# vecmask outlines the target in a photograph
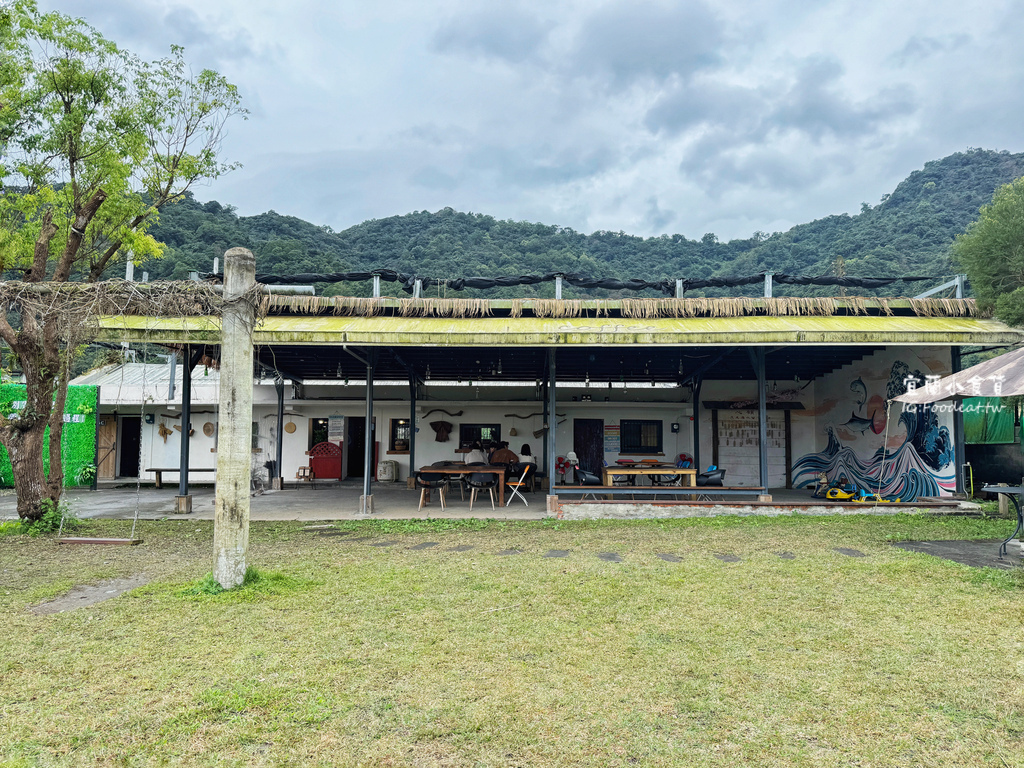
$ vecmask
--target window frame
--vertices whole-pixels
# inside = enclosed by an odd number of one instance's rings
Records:
[[[412,426],[410,418],[391,418],[389,428],[388,453],[407,454],[411,443]],[[403,439],[406,443],[406,448],[402,449],[396,448],[396,442]]]
[[[656,419],[620,419],[620,455],[664,455],[664,421]],[[652,426],[656,428],[656,444],[648,444],[642,443],[644,426]],[[627,424],[631,429],[635,425],[638,432],[638,442],[634,445],[627,445]]]
[[[459,450],[468,451],[476,440],[480,440],[484,446],[487,442],[496,443],[501,441],[501,423],[459,423]],[[494,435],[485,439],[482,435],[485,430],[493,430]]]

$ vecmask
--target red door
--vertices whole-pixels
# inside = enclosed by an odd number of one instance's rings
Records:
[[[341,479],[341,463],[342,451],[339,445],[329,442],[322,442],[317,444],[309,451],[310,459],[310,465],[316,479]]]

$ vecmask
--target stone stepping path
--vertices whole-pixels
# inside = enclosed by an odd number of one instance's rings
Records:
[[[372,537],[347,538],[346,542],[367,542],[368,546],[380,548],[393,547],[401,542],[395,541],[372,541]],[[618,563],[626,562],[619,552],[609,551],[593,553],[600,561]],[[736,554],[726,552],[708,553],[723,563],[738,563],[744,560]],[[836,547],[831,550],[847,557],[861,558],[868,557],[863,551],[844,547]],[[572,554],[572,550],[550,549],[539,556],[543,558],[569,558]],[[685,556],[662,552],[653,556],[667,563],[681,563]],[[441,546],[441,542],[425,541],[408,547],[408,551],[422,551]],[[493,555],[505,557],[525,554],[525,550],[510,548],[494,552]],[[457,553],[477,549],[477,545],[462,544],[447,548],[443,551]],[[794,560],[798,557],[791,551],[778,551],[771,553],[782,560]],[[321,536],[347,536],[350,532],[340,531],[334,532],[323,530],[314,532]]]
[[[858,550],[849,548],[842,547],[833,548],[833,552],[834,551],[840,554],[850,557],[866,557],[865,553]]]

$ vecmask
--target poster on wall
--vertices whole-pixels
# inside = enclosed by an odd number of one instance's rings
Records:
[[[620,425],[605,425],[604,430],[604,451],[607,453],[618,453],[620,450]]]
[[[345,431],[345,416],[333,415],[328,417],[328,441],[340,445],[344,443]]]

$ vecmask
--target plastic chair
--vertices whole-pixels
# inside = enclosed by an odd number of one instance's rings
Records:
[[[497,475],[486,473],[472,473],[467,476],[467,483],[470,488],[471,493],[470,500],[470,511],[472,511],[474,503],[478,494],[481,490],[488,490],[493,511],[495,508],[495,495],[494,491],[497,485],[498,479]]]
[[[437,488],[442,510],[445,510],[445,496],[449,482],[449,478],[447,474],[421,472],[416,477],[416,486],[420,488],[421,492],[418,510],[422,510],[427,492]]]
[[[709,471],[699,474],[696,479],[696,486],[723,486],[726,469],[713,468],[709,468]]]
[[[514,497],[518,495],[527,507],[529,503],[522,494],[523,488],[528,484],[527,479],[534,468],[532,464],[526,463],[519,466],[522,468],[522,473],[518,480],[513,478],[506,481],[506,487],[512,490],[512,495],[506,500],[506,506],[510,505]]]
[[[575,473],[575,477],[578,484],[584,486],[602,486],[601,478],[596,474],[580,469],[576,466]],[[585,500],[588,495],[597,500],[596,494],[590,493],[584,493],[580,500]]]
[[[681,476],[673,474],[658,474],[654,475],[650,475],[651,485],[655,487],[678,487],[681,482]],[[658,494],[654,494],[653,498],[657,498]]]
[[[706,487],[723,486],[726,470],[711,466],[708,471],[698,475],[696,479],[696,485]],[[712,501],[710,494],[701,494],[697,496],[697,501]]]

